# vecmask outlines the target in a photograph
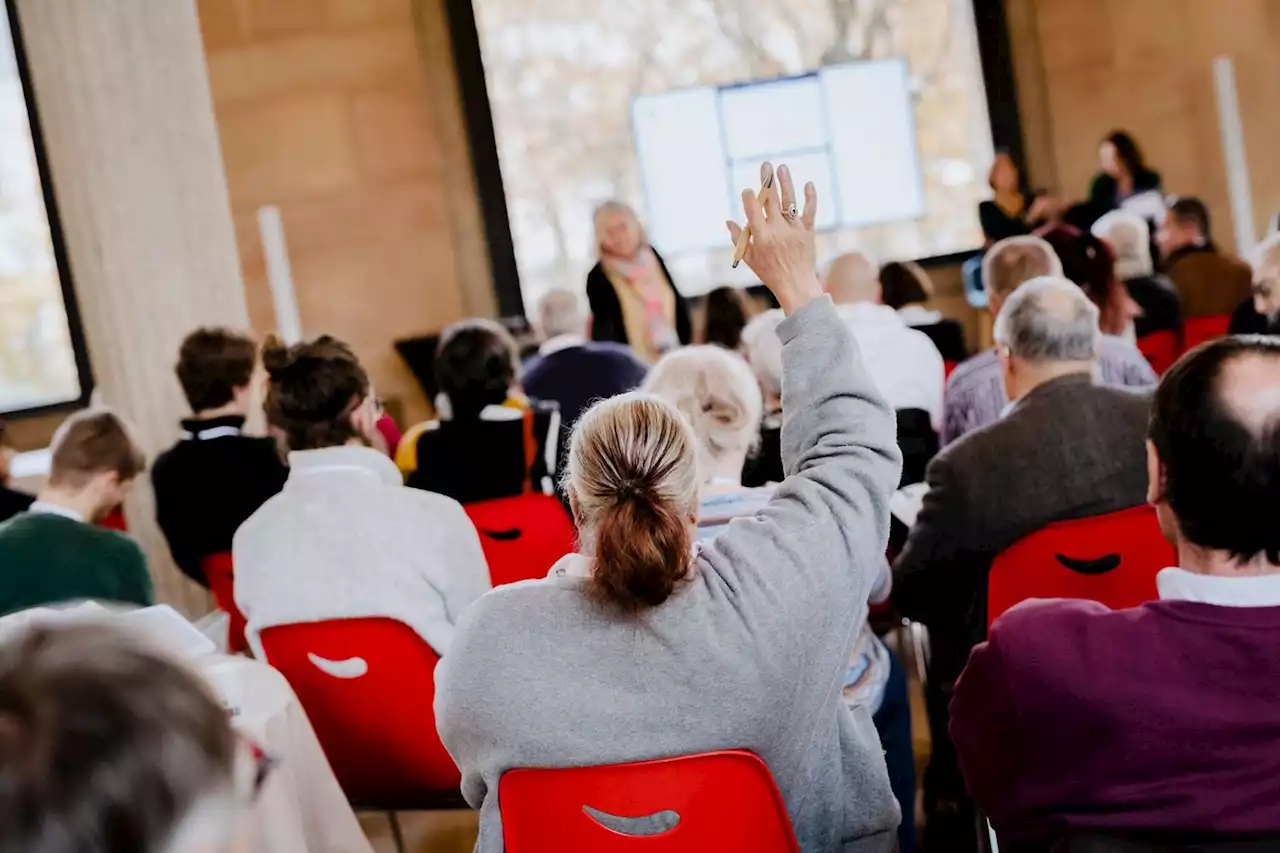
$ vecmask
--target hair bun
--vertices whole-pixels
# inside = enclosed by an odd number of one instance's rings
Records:
[[[274,335],[270,335],[262,345],[261,358],[264,368],[271,377],[275,378],[280,376],[292,365],[293,361],[289,346],[284,343],[281,339]]]

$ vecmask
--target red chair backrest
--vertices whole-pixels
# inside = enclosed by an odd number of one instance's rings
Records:
[[[1177,333],[1170,330],[1156,331],[1137,339],[1138,348],[1151,365],[1157,375],[1162,375],[1170,368],[1180,355],[1180,344]]]
[[[1155,576],[1162,569],[1175,564],[1175,553],[1160,531],[1154,508],[1141,506],[1104,515],[1055,523],[1014,543],[999,554],[993,563],[988,584],[988,625],[1012,606],[1031,598],[1069,598],[1095,600],[1113,609],[1131,608],[1157,597]]]
[[[440,659],[421,637],[405,624],[388,618],[359,618],[285,625],[263,629],[260,640],[268,662],[285,676],[305,710],[339,782],[353,804],[387,808],[406,807],[460,786],[460,773],[438,738],[433,714],[434,670]]]
[[[1230,315],[1215,315],[1189,318],[1184,321],[1183,336],[1183,352],[1189,350],[1203,342],[1227,335],[1230,324]]]
[[[559,769],[517,769],[504,773],[498,787],[506,853],[703,853],[708,850],[748,853],[798,853],[798,846],[781,796],[766,764],[753,753],[736,750],[618,765]],[[655,815],[661,812],[674,812],[675,826],[655,834],[629,833],[628,819]]]
[[[946,360],[944,364],[945,377],[948,379],[955,369],[959,366],[960,362],[956,361]]]
[[[128,527],[122,506],[117,506],[99,520],[98,526],[108,529],[120,532],[128,532]]]
[[[566,554],[573,552],[576,546],[576,531],[567,511],[559,500],[551,496],[534,493],[467,504],[464,508],[479,533],[483,550],[494,586],[524,580],[545,577],[555,563]]]
[[[201,568],[219,609],[228,614],[228,650],[234,653],[246,651],[248,647],[245,636],[246,620],[236,604],[234,596],[234,567],[231,553],[225,552],[207,556],[201,560]]]

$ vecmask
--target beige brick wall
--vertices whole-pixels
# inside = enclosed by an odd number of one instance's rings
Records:
[[[427,409],[418,387],[392,347],[394,338],[437,330],[469,311],[491,312],[490,281],[456,95],[440,0],[199,0],[199,10],[251,321],[260,333],[276,325],[255,218],[258,207],[272,203],[282,210],[303,329],[309,334],[332,333],[350,342],[370,369],[382,395],[400,399],[408,421],[423,417]]]

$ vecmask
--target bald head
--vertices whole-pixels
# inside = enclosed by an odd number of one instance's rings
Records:
[[[998,313],[1002,304],[1019,286],[1037,277],[1064,275],[1061,261],[1051,245],[1047,241],[1035,236],[1027,235],[1008,238],[992,245],[984,256],[982,266],[982,278],[992,311]]]
[[[1077,285],[1063,277],[1046,276],[1032,279],[1016,289],[1003,304],[995,323],[994,336],[997,342],[1007,348],[1009,355],[1031,364],[1072,363],[1089,363],[1096,357],[1099,344],[1098,309]]]
[[[861,302],[878,302],[881,294],[877,267],[861,252],[850,252],[836,257],[829,265],[823,287],[837,304],[845,304]]]
[[[1252,258],[1254,307],[1258,313],[1273,319],[1280,318],[1280,234],[1273,234],[1257,247]]]
[[[1179,360],[1163,378],[1155,396],[1149,436],[1159,464],[1152,476],[1152,497],[1161,510],[1165,530],[1179,546],[1180,557],[1210,554],[1198,569],[1203,572],[1229,574],[1247,564],[1250,573],[1280,573],[1280,524],[1275,523],[1275,508],[1280,505],[1280,337],[1234,336],[1201,345]],[[1182,548],[1187,543],[1198,547],[1194,552]],[[1177,524],[1165,524],[1169,513]]]

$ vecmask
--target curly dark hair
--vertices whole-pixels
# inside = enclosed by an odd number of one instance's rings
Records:
[[[360,434],[351,421],[351,414],[369,393],[370,383],[366,372],[349,346],[327,334],[312,341],[288,346],[275,337],[269,338],[263,346],[262,358],[269,380],[264,408],[268,423],[282,433],[289,450],[305,450],[344,445]]]

